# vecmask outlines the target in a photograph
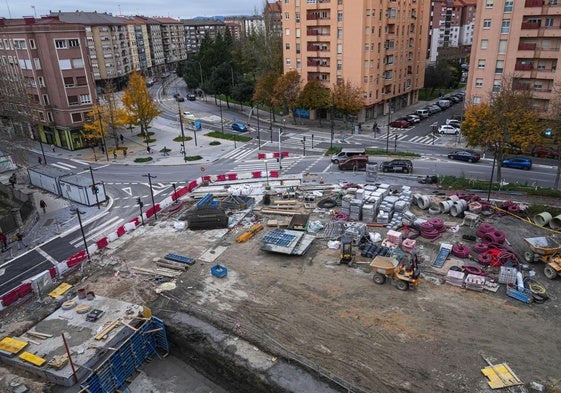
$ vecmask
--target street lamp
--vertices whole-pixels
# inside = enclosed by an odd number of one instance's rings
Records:
[[[266,184],[268,188],[269,186],[269,179],[268,164],[268,160],[264,160],[265,168],[267,182]]]
[[[173,196],[174,200],[174,204],[175,203],[179,202],[177,201],[176,188],[176,183],[172,183],[172,186],[174,190]]]
[[[102,140],[102,145],[105,151],[107,161],[109,161],[109,159],[107,147],[105,141],[103,126],[101,115],[99,109],[99,101],[98,104],[97,111],[99,124],[100,128],[100,132]]]
[[[181,145],[182,143],[182,149],[184,160],[184,164],[186,161],[186,155],[185,142],[184,129],[183,122],[183,118],[181,110],[179,101],[177,102],[178,108],[178,113],[180,125],[181,134],[182,140]]]
[[[157,216],[155,206],[154,196],[152,184],[151,179],[153,178],[157,178],[157,176],[154,176],[149,173],[141,176],[146,177],[147,177],[149,181],[149,185],[151,196],[152,205],[154,208],[154,219],[157,220]]]
[[[330,149],[334,148],[333,147],[334,131],[334,103],[331,103],[330,108],[330,116],[331,130]]]
[[[89,166],[90,176],[91,174],[92,186],[92,191],[95,195],[96,201],[97,208],[100,209],[100,204],[98,194],[99,190],[96,184],[93,173],[93,170],[91,166]]]
[[[493,154],[493,158],[492,169],[490,178],[489,183],[487,195],[487,201],[490,201],[490,197],[492,186],[494,175],[495,168],[496,164],[496,155],[497,153],[496,148]]]
[[[46,155],[45,155],[43,143],[41,137],[41,136],[38,129],[37,130],[37,138],[39,141],[42,157],[42,161],[46,166],[47,164]],[[34,135],[35,137],[35,132]]]
[[[256,106],[257,110],[256,114],[257,120],[257,125],[258,143],[258,149],[259,151],[261,147],[260,136],[260,126],[259,109],[259,105],[261,104],[257,104]]]
[[[386,153],[390,152],[389,151],[389,144],[390,128],[392,109],[392,101],[390,100],[388,104],[388,122],[387,127],[386,146]]]
[[[224,133],[224,128],[223,117],[222,106],[222,102],[223,101],[219,100],[220,111],[221,125],[221,131],[223,135]]]
[[[78,207],[74,207],[70,209],[71,213],[77,215],[82,237],[84,244],[88,262],[91,263],[91,260],[88,248],[87,242],[84,231],[82,222],[81,217],[82,214],[85,214],[85,212],[80,211]]]
[[[139,207],[140,211],[141,224],[144,226],[143,211],[142,209],[144,204],[139,196],[137,199],[137,203]]]
[[[278,141],[278,148],[279,158],[278,156],[279,162],[279,174],[282,174],[282,160],[281,141],[281,136],[283,133],[285,123],[285,119],[283,117],[284,114],[281,110],[280,115],[282,119],[281,126],[279,130]]]

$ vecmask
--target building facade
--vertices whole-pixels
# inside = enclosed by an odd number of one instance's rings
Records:
[[[160,23],[161,27],[161,31],[163,48],[165,61],[166,71],[168,71],[175,68],[177,62],[187,59],[187,55],[185,43],[185,30],[183,24],[178,20],[171,18],[151,18]]]
[[[512,89],[530,91],[534,105],[544,119],[550,117],[554,108],[558,103],[556,99],[557,94],[556,87],[561,83],[561,72],[557,70],[561,45],[561,7],[556,0],[528,0],[516,2],[512,0],[485,0],[477,10],[476,24],[477,28],[474,35],[466,97],[473,104],[488,102],[494,92],[499,92],[503,83],[512,84]]]
[[[97,97],[94,78],[95,72],[91,66],[88,36],[83,26],[79,24],[61,22],[56,15],[37,20],[33,18],[15,19],[0,19],[0,61],[5,69],[13,77],[12,81],[16,84],[18,79],[23,79],[29,102],[30,118],[26,120],[38,129],[38,133],[43,142],[69,149],[77,149],[85,147],[81,135],[81,129]]]
[[[344,2],[340,0],[285,0],[282,4],[283,60],[284,71],[298,71],[304,83],[311,80],[319,80],[329,87],[339,83],[349,82],[363,91],[365,107],[357,120],[361,122],[418,102],[418,91],[423,87],[430,15],[430,2],[426,0],[407,1],[403,0],[356,0]]]
[[[185,43],[187,56],[190,57],[194,56],[200,49],[201,43],[207,33],[210,39],[214,40],[218,34],[224,35],[226,27],[225,23],[220,20],[209,18],[198,18],[196,19],[181,20],[184,27],[185,35]]]

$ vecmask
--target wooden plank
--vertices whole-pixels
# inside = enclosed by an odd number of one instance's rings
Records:
[[[101,332],[94,337],[97,340],[101,340],[110,332],[119,325],[120,325],[121,321],[119,320],[115,320],[101,331]]]
[[[173,272],[176,274],[171,274],[163,272],[156,271],[152,269],[147,269],[145,268],[135,267],[134,266],[130,268],[133,269],[141,273],[150,275],[167,277],[169,278],[173,278],[177,277],[177,272]]]
[[[136,332],[137,330],[138,332],[138,329],[132,326],[126,322],[121,320],[121,323],[125,326],[126,326]]]
[[[156,266],[168,268],[175,270],[186,271],[187,266],[183,265],[178,265],[161,261],[156,262]]]
[[[30,338],[26,338],[27,341],[32,343],[36,345],[41,345],[41,343],[37,341]]]
[[[283,210],[277,209],[279,210],[271,209],[263,209],[262,208],[261,213],[266,214],[273,214],[284,215],[288,215],[292,216],[294,213],[293,211]]]

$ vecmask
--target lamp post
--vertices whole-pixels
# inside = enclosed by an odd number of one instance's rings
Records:
[[[96,200],[96,204],[98,208],[99,209],[100,209],[100,205],[99,198],[98,194],[99,190],[96,184],[93,173],[93,170],[91,166],[89,166],[90,176],[91,174],[92,186],[92,191],[95,195]]]
[[[302,140],[303,148],[303,155],[305,158],[306,154],[306,136],[304,135]]]
[[[172,183],[172,186],[174,190],[173,197],[174,199],[175,197],[174,202],[175,203],[177,203],[176,188],[176,183]]]
[[[333,147],[334,131],[334,103],[331,103],[330,108],[330,118],[331,128],[330,149],[334,148]]]
[[[43,143],[38,129],[37,131],[37,138],[39,141],[42,157],[42,161],[46,166],[47,164],[46,155],[45,155]]]
[[[85,214],[85,212],[80,211],[78,207],[74,207],[70,209],[70,210],[72,214],[76,214],[77,215],[82,237],[84,244],[88,262],[91,263],[91,260],[88,248],[87,241],[85,235],[81,218],[81,214]]]
[[[266,184],[268,188],[269,186],[269,179],[268,164],[268,160],[264,160],[265,166],[266,178],[267,182]]]
[[[258,145],[258,149],[259,151],[261,147],[260,136],[260,126],[259,109],[259,105],[261,104],[257,104],[256,108],[257,108],[256,116],[257,118],[257,127]]]
[[[109,159],[107,147],[105,141],[103,126],[103,125],[100,112],[99,109],[99,102],[98,105],[97,111],[99,124],[101,137],[102,139],[102,145],[105,151],[107,161],[109,161]]]
[[[392,101],[390,100],[388,104],[388,122],[387,126],[386,145],[386,153],[390,152],[389,151],[389,145],[390,127],[391,120],[392,106]]]
[[[143,212],[142,207],[143,209],[143,203],[140,197],[137,198],[137,203],[139,207],[140,211],[141,224],[144,226]]]
[[[221,125],[221,131],[223,135],[224,133],[224,128],[223,117],[222,106],[222,102],[223,101],[219,100],[220,111]]]
[[[157,216],[155,208],[155,204],[154,197],[153,189],[151,179],[153,178],[157,178],[157,176],[154,176],[149,173],[141,176],[146,177],[147,177],[149,181],[149,185],[151,196],[152,205],[154,208],[154,219],[157,220]]]
[[[183,118],[180,106],[179,101],[177,102],[178,106],[178,113],[180,125],[181,134],[182,140],[181,145],[182,143],[182,149],[183,153],[184,163],[186,162],[186,155],[185,142],[184,129],[183,122]]]
[[[279,174],[283,173],[282,172],[282,158],[281,141],[281,137],[283,133],[285,125],[285,120],[283,117],[282,120],[281,126],[279,132],[278,141],[279,161]],[[281,110],[280,114],[282,118],[283,115],[283,112]]]
[[[492,169],[490,178],[489,183],[487,195],[487,201],[491,200],[490,199],[490,197],[492,186],[494,175],[495,168],[496,164],[496,148],[495,151],[493,154],[493,158]]]

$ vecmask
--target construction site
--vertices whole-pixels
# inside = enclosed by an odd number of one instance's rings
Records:
[[[93,256],[92,262],[66,276],[60,293],[28,300],[43,303],[39,309],[26,303],[3,317],[4,334],[15,348],[9,357],[2,347],[2,387],[9,392],[13,374],[32,391],[65,391],[53,385],[74,385],[84,392],[126,391],[137,370],[154,357],[165,358],[169,352],[231,392],[496,392],[561,392],[559,322],[560,279],[556,278],[560,250],[558,230],[523,213],[529,201],[512,200],[507,194],[490,203],[476,195],[384,178],[385,182],[325,184],[313,175],[302,178],[219,184],[202,183],[158,213],[158,220],[149,220],[111,242]],[[160,381],[163,391],[186,391],[184,387],[170,387],[170,381]],[[101,314],[94,321],[82,320],[94,310]],[[72,338],[66,350],[59,333]],[[58,369],[56,359],[67,358]],[[99,375],[108,376],[101,384]]]

